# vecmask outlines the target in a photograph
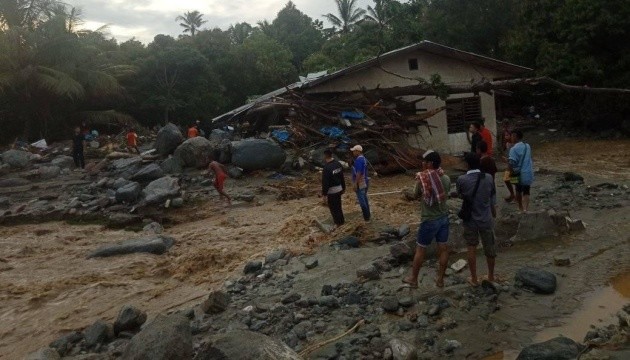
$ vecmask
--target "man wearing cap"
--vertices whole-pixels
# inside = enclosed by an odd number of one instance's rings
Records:
[[[415,189],[416,196],[421,196],[421,220],[416,241],[417,245],[412,267],[412,273],[402,280],[415,289],[418,285],[418,275],[424,260],[426,249],[435,238],[437,244],[439,256],[439,266],[436,284],[439,288],[444,286],[444,276],[448,260],[448,251],[447,244],[449,233],[448,207],[446,202],[451,184],[449,177],[445,174],[441,167],[441,158],[437,152],[430,150],[423,155],[422,165],[423,171],[416,174],[416,182]]]
[[[363,154],[363,149],[361,145],[356,145],[350,149],[355,159],[352,168],[352,176],[353,186],[356,193],[358,202],[361,208],[363,217],[365,221],[370,221],[371,216],[367,194],[369,183],[368,176],[367,161]]]

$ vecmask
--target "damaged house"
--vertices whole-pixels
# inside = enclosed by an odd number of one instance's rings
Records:
[[[405,155],[399,150],[403,146],[418,149],[432,148],[444,153],[458,154],[470,148],[467,130],[472,121],[483,121],[488,129],[495,135],[497,129],[495,97],[498,91],[450,91],[445,101],[435,95],[439,90],[425,91],[440,84],[450,87],[492,81],[520,78],[532,69],[426,41],[418,43],[386,53],[366,61],[329,74],[325,72],[310,75],[298,82],[259,97],[252,102],[213,119],[214,125],[231,125],[237,128],[247,128],[250,135],[281,128],[285,126],[298,145],[317,142],[319,137],[335,138],[341,143],[361,143],[386,148],[398,158],[397,162],[404,167]],[[438,74],[440,80],[432,83]]]

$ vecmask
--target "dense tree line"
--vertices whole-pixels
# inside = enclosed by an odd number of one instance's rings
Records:
[[[377,0],[365,9],[360,9],[354,0],[330,0],[330,12],[319,19],[310,18],[289,1],[271,21],[264,19],[256,24],[237,23],[224,30],[212,27],[200,12],[193,10],[172,18],[182,26],[182,34],[178,38],[159,34],[147,45],[133,39],[120,43],[106,35],[106,29],[91,31],[80,30],[81,12],[55,0],[7,0],[0,3],[0,141],[7,142],[18,136],[31,140],[42,137],[59,138],[83,120],[125,123],[134,119],[146,127],[170,121],[183,124],[197,119],[206,120],[240,105],[251,98],[295,81],[297,76],[316,71],[339,69],[382,53],[426,39],[454,47],[535,68],[538,75],[546,75],[571,84],[594,86],[629,87],[630,78],[630,3],[623,0]]]

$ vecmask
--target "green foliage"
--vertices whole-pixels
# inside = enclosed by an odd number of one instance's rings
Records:
[[[323,16],[336,27],[340,28],[340,32],[344,34],[350,32],[354,25],[363,18],[365,14],[365,10],[356,7],[356,0],[334,0],[337,7],[337,15],[330,13]]]
[[[178,16],[174,21],[181,21],[180,25],[183,29],[183,33],[190,33],[191,37],[194,37],[197,31],[206,22],[203,18],[203,14],[196,10],[187,12],[182,15]]]

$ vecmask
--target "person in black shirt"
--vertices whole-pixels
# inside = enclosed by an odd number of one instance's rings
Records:
[[[73,139],[73,153],[72,151],[74,161],[77,168],[84,168],[85,166],[84,152],[85,142],[85,135],[81,133],[81,129],[76,126]]]
[[[481,124],[478,122],[473,122],[469,127],[469,131],[471,135],[471,153],[476,153],[478,144],[481,140],[482,142],[482,137],[480,133],[481,128]]]
[[[341,197],[344,192],[346,187],[343,172],[343,167],[338,161],[333,158],[332,150],[328,149],[324,151],[324,159],[326,163],[323,169],[322,178],[322,197],[328,206],[334,221],[337,226],[344,224],[345,220],[343,215]]]

